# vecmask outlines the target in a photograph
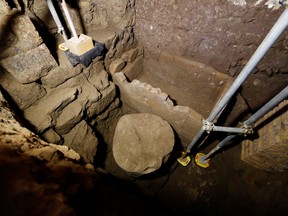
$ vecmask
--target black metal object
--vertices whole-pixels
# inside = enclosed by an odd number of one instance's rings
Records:
[[[81,64],[85,66],[86,67],[88,67],[94,58],[104,55],[106,50],[104,45],[103,44],[96,41],[94,41],[94,48],[81,55],[80,56],[73,53],[68,50],[64,51],[69,61],[74,68],[77,64]]]

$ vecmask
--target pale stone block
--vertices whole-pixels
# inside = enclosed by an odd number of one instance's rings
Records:
[[[67,43],[68,43],[68,47],[70,51],[71,52],[75,54],[80,56],[94,48],[93,42],[91,37],[90,37],[86,35],[82,34],[77,38],[73,37],[69,39]]]

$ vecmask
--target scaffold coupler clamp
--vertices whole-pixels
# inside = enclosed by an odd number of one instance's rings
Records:
[[[239,127],[243,129],[244,131],[243,135],[246,136],[254,133],[252,126],[247,125],[244,123],[240,122],[239,125]]]
[[[202,128],[204,130],[209,134],[212,130],[213,132],[214,127],[215,127],[214,123],[207,120],[208,119],[203,119],[202,122],[203,125]]]

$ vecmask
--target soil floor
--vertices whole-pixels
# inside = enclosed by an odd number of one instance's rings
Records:
[[[152,202],[163,215],[191,215],[194,213],[208,215],[273,215],[277,214],[282,215],[288,211],[287,199],[288,197],[288,171],[274,173],[260,170],[244,162],[240,159],[241,149],[240,140],[235,140],[230,147],[219,152],[212,157],[210,167],[205,169],[198,166],[194,161],[193,152],[199,152],[208,153],[219,141],[221,137],[216,137],[210,136],[205,142],[206,144],[193,151],[191,156],[192,160],[188,166],[184,167],[177,162],[177,158],[182,150],[180,144],[176,142],[174,152],[172,153],[168,162],[160,169],[154,173],[136,178],[126,173],[118,167],[114,160],[111,151],[107,156],[105,169],[115,177],[112,181],[116,186],[120,182],[125,184],[125,191],[137,191],[140,197],[146,197],[149,202]],[[124,106],[122,114],[133,112]],[[113,127],[110,132],[113,134]],[[114,127],[117,120],[115,119]]]

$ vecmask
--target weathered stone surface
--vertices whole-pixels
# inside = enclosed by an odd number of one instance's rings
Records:
[[[96,88],[100,91],[104,90],[110,86],[110,83],[108,78],[108,74],[105,70],[101,70],[101,72],[95,73],[97,72],[93,73],[90,73],[92,74],[88,77],[88,81]]]
[[[62,111],[58,118],[57,117],[55,127],[57,131],[57,132],[61,134],[65,134],[69,132],[76,124],[80,122],[83,117],[84,109],[84,107],[79,103],[71,102],[73,103],[68,104]]]
[[[52,162],[57,162],[63,159],[63,156],[73,160],[80,160],[80,155],[73,150],[68,148],[67,146],[63,146],[59,147],[57,145],[48,143],[42,140],[32,132],[26,128],[22,127],[19,123],[15,118],[15,116],[1,92],[0,93],[0,105],[1,103],[0,110],[0,137],[1,143],[0,141],[1,146],[6,145],[18,150],[28,155],[33,156],[41,160]]]
[[[115,110],[119,107],[120,103],[120,102],[119,98],[116,98],[113,102],[103,109],[104,112],[97,116],[95,120],[93,121],[98,123],[108,118],[111,112]]]
[[[127,63],[127,65],[125,67],[121,72],[131,81],[138,78],[142,75],[144,71],[143,66],[143,60],[144,62],[143,56],[139,56],[135,61],[131,63]]]
[[[70,159],[79,161],[81,158],[81,156],[76,152],[72,149],[67,146],[63,145],[59,145],[51,144],[49,145],[53,147],[56,149],[62,153],[63,153],[64,156]]]
[[[106,107],[115,99],[116,95],[116,91],[115,84],[111,82],[110,81],[109,87],[104,90],[101,92],[102,96],[100,100],[98,101],[96,101],[89,106],[87,106],[87,113],[86,111],[88,118],[94,117],[92,116],[97,115],[105,110]]]
[[[199,114],[190,108],[186,106],[181,106],[179,105],[175,106],[166,93],[164,93],[158,88],[154,88],[148,84],[142,83],[138,80],[134,80],[130,83],[128,83],[124,74],[120,72],[114,75],[113,79],[115,83],[119,88],[121,93],[121,100],[125,102],[129,106],[135,110],[142,113],[149,113],[154,114],[160,117],[170,123],[170,124],[178,134],[180,137],[191,141],[202,126],[201,120],[204,118]]]
[[[25,110],[24,111],[24,115],[25,119],[29,121],[35,128],[38,132],[44,131],[44,130],[48,128],[54,124],[56,118],[59,116],[63,109],[65,107],[70,103],[75,100],[79,93],[79,86],[78,89],[74,88],[56,89],[48,93],[44,98],[34,105]]]
[[[76,87],[74,88],[79,88],[80,85],[81,87],[81,91],[77,99],[77,103],[80,103],[83,107],[87,108],[92,104],[98,101],[101,97],[101,93],[88,81],[86,76],[82,73],[78,75],[77,76],[70,79],[58,87],[62,89]]]
[[[151,173],[159,169],[163,163],[167,161],[174,145],[174,133],[170,125],[166,121],[155,115],[147,113],[141,113],[139,114],[135,114],[125,115],[120,118],[117,124],[113,140],[113,148],[112,146],[113,155],[117,164],[124,170],[135,175],[141,175]]]
[[[242,144],[241,159],[245,162],[257,168],[262,170],[275,172],[283,171],[287,171],[288,167],[288,113],[287,109],[288,105],[288,100],[284,100],[283,102],[278,105],[278,106],[268,113],[253,126],[260,129],[257,131],[258,137],[257,139],[248,139],[243,141]],[[260,126],[264,124],[263,128]]]
[[[8,103],[1,92],[0,93],[0,120],[1,118],[0,124],[1,134],[0,132],[1,138],[1,143],[10,143],[11,141],[11,137],[9,137],[9,133],[10,131],[11,135],[16,135],[15,137],[20,144],[22,140],[26,140],[23,138],[26,136],[31,136],[34,134],[26,128],[22,127],[19,123],[15,118],[15,114],[11,109]]]
[[[41,136],[46,142],[57,144],[61,144],[63,143],[63,139],[62,138],[54,129],[50,128],[44,132]]]
[[[24,84],[20,83],[12,76],[6,71],[0,69],[0,82],[1,86],[5,89],[11,98],[20,109],[25,109],[29,107],[43,97],[46,93],[45,89],[40,85],[36,83]]]
[[[80,13],[83,18],[88,26],[93,25],[100,25],[103,27],[107,27],[110,25],[116,26],[121,29],[124,29],[129,26],[133,26],[135,23],[135,0],[126,0],[122,1],[114,0],[98,0],[96,5],[92,0],[88,1],[81,1],[81,9]],[[110,6],[113,5],[113,7]]]
[[[55,157],[59,157],[61,156],[57,155],[57,149],[54,148],[50,146],[45,146],[41,148],[31,148],[30,150],[26,151],[26,154],[36,157],[41,160],[49,161],[53,161],[54,156]]]
[[[0,35],[2,39],[0,41],[0,59],[19,54],[35,48],[42,43],[42,38],[40,37],[33,24],[27,15],[23,15],[20,11],[14,10],[7,14],[1,17],[0,22]],[[2,6],[0,6],[0,11],[2,8]]]
[[[0,1],[0,15],[6,14],[11,10],[6,1]]]
[[[114,38],[115,38],[117,34],[115,29],[113,28],[98,28],[100,27],[93,29],[95,31],[90,31],[92,32],[88,34],[97,41],[103,44],[105,44],[105,46],[108,50],[112,47]]]
[[[38,47],[30,50],[26,52],[15,55],[11,57],[6,58],[1,61],[1,65],[17,80],[22,83],[29,83],[37,80],[44,76],[52,69],[58,65],[50,53],[45,44],[43,44]]]
[[[74,67],[71,66],[69,62],[67,62],[67,58],[65,54],[62,52],[63,53],[59,53],[59,59],[60,65],[52,70],[50,70],[48,74],[40,79],[44,87],[47,88],[52,89],[58,86],[66,81],[71,78],[76,76],[82,72],[83,68],[84,67],[80,64],[79,64]]]
[[[98,74],[102,72],[102,70],[105,70],[104,67],[103,57],[99,57],[99,59],[97,59],[97,58],[93,60],[91,64],[90,64],[88,68],[84,68],[83,72],[89,81],[95,74]]]
[[[112,61],[109,68],[111,73],[112,74],[113,74],[120,71],[124,68],[126,64],[125,63],[122,59],[117,59],[113,61]]]
[[[122,31],[118,31],[116,36],[113,39],[112,44],[107,53],[105,56],[105,62],[106,68],[110,68],[109,67],[112,61],[116,59],[121,58],[122,54],[127,51],[131,49],[136,47],[138,44],[136,39],[134,35],[133,28],[131,27],[127,28]]]
[[[64,145],[65,145],[71,148],[80,154],[86,163],[93,163],[97,150],[98,141],[95,134],[90,126],[83,120],[78,124],[67,134],[63,135],[64,140]]]
[[[134,61],[138,55],[139,51],[139,49],[138,48],[134,48],[132,49],[127,51],[122,54],[121,59],[126,62],[129,62],[130,63]]]
[[[45,27],[50,31],[54,33],[57,33],[57,26],[51,14],[47,5],[46,1],[34,1],[33,4],[33,11],[37,17],[38,19],[42,20],[43,23],[45,23]]]

